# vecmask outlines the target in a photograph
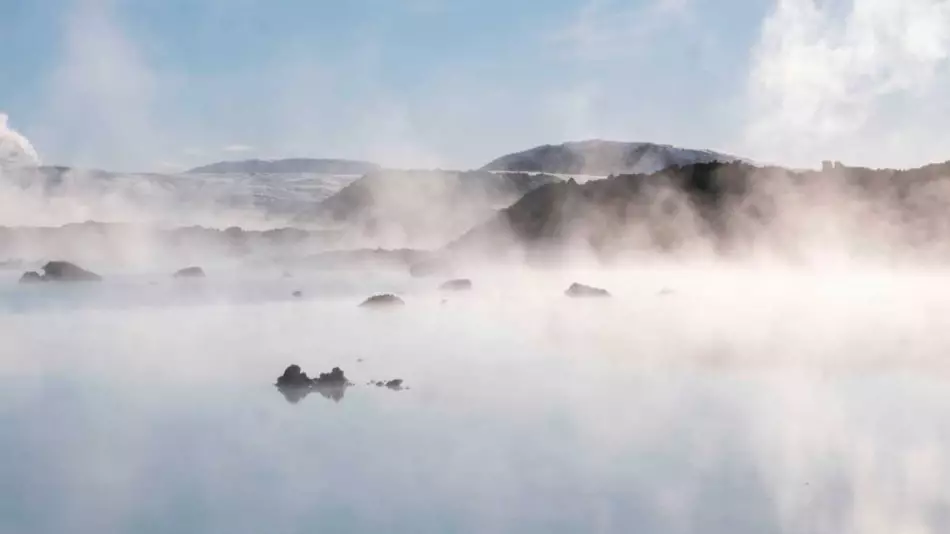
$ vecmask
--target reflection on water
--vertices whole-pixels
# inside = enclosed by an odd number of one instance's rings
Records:
[[[665,283],[625,288],[615,281],[599,281],[615,298],[580,302],[563,297],[563,281],[551,282],[549,292],[519,296],[475,293],[442,305],[440,292],[405,291],[406,307],[391,313],[370,313],[356,306],[371,290],[346,295],[293,301],[284,287],[273,290],[284,298],[232,304],[218,301],[140,306],[51,306],[3,315],[0,332],[0,532],[397,532],[426,533],[467,532],[940,533],[950,527],[950,390],[945,383],[949,294],[934,283],[929,291],[875,284],[789,290],[779,299],[772,284],[740,292],[727,284],[676,284],[675,296],[656,296]],[[292,361],[309,370],[346,369],[347,383],[367,384],[346,390],[346,402],[300,402],[292,407],[274,393],[274,377]],[[398,394],[374,385],[377,377],[404,377],[413,388]],[[333,401],[344,395],[315,390]]]

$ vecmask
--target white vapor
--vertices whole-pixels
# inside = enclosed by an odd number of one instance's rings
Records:
[[[135,41],[122,26],[112,0],[78,0],[62,15],[65,28],[61,56],[47,83],[45,108],[48,114],[42,124],[43,138],[54,147],[57,156],[75,165],[88,166],[104,160],[116,161],[118,167],[129,167],[144,161],[154,161],[156,155],[172,136],[163,135],[156,130],[155,105],[162,89],[160,78],[141,52]]]
[[[40,159],[38,153],[27,138],[15,130],[11,129],[8,125],[8,116],[0,111],[0,165],[27,166],[40,165]]]
[[[941,69],[950,55],[950,3],[940,0],[852,0],[846,4],[814,0],[777,0],[773,11],[764,22],[759,43],[753,53],[747,96],[748,105],[744,144],[752,157],[812,166],[821,158],[852,158],[873,164],[918,164],[929,159],[938,159],[949,147],[937,134],[943,125],[935,122],[935,109],[943,100]]]

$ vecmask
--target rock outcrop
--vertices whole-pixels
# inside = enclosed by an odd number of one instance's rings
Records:
[[[378,294],[370,297],[359,306],[364,307],[389,307],[402,306],[406,303],[402,299],[395,295],[389,294]]]
[[[321,373],[317,378],[310,378],[297,364],[289,366],[277,380],[275,385],[290,403],[297,403],[312,392],[316,392],[328,399],[338,402],[343,399],[346,388],[353,385],[347,378],[342,370],[336,366],[328,373]]]
[[[590,297],[611,297],[610,293],[604,289],[577,283],[573,283],[565,292],[566,296],[575,298]]]
[[[43,275],[33,271],[26,272],[20,279],[20,283],[48,282],[50,281],[63,282],[76,282],[101,281],[102,277],[94,273],[69,262],[63,261],[51,261],[42,267]]]

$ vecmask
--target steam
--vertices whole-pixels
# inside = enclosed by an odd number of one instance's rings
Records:
[[[932,118],[932,106],[939,106],[945,92],[946,77],[943,71],[950,53],[950,4],[941,0],[853,0],[844,3],[813,0],[777,0],[773,11],[763,23],[760,41],[754,51],[748,89],[748,119],[745,142],[752,157],[813,167],[820,159],[855,159],[861,162],[889,166],[944,160],[949,148]]]
[[[68,162],[73,166],[98,167],[106,160],[112,169],[133,170],[144,161],[155,161],[163,153],[172,153],[166,147],[178,137],[161,128],[154,114],[162,92],[168,90],[166,81],[141,52],[137,42],[128,34],[119,17],[115,3],[111,0],[77,0],[62,12],[65,33],[59,58],[46,84],[42,137],[61,160],[57,163]]]
[[[4,113],[0,112],[0,166],[13,166],[17,167],[26,166],[36,166],[40,164],[40,159],[38,153],[27,138],[15,130],[9,127],[8,122],[8,116]]]

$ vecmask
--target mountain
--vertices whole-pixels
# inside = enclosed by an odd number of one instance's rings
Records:
[[[496,210],[510,205],[527,192],[543,185],[560,181],[557,177],[542,174],[532,175],[521,173],[496,173],[481,171],[409,170],[383,170],[369,173],[318,204],[300,216],[298,222],[333,224],[348,227],[354,237],[370,240],[374,246],[413,246],[417,247],[440,246],[491,216]]]
[[[284,225],[297,214],[307,210],[355,180],[355,176],[317,173],[239,173],[203,174],[123,173],[66,167],[43,166],[4,169],[0,183],[0,225],[37,225],[50,226],[94,220],[102,222],[121,222],[175,226],[197,225],[221,228],[237,225],[245,227],[271,228]]]
[[[649,143],[633,143],[598,140],[589,140],[555,145],[545,145],[501,157],[485,165],[481,170],[523,172],[540,172],[556,174],[603,176],[619,174],[650,174],[669,167],[717,161],[724,162],[737,161],[738,157],[705,150],[687,149]]]
[[[759,167],[740,162],[713,162],[674,167],[652,174],[626,174],[580,184],[573,180],[539,187],[447,246],[446,253],[474,253],[491,257],[513,254],[547,258],[582,250],[603,259],[641,252],[673,251],[730,254],[775,253],[799,262],[834,251],[848,258],[871,257],[884,262],[894,258],[898,250],[903,258],[950,259],[950,213],[944,207],[950,203],[950,162],[908,170],[873,169],[828,165],[821,171],[794,171],[777,167]]]
[[[229,173],[262,174],[306,173],[314,173],[340,175],[362,175],[379,169],[378,165],[370,162],[340,159],[321,159],[294,158],[290,159],[266,160],[223,161],[191,169],[187,173],[198,174],[225,174]]]

